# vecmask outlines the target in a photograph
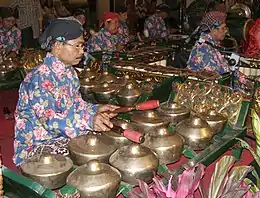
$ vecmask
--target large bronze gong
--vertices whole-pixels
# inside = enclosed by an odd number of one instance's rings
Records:
[[[244,18],[240,17],[228,17],[226,23],[229,30],[229,32],[230,36],[234,38],[240,45],[241,41],[245,41],[248,39],[249,35],[249,30],[251,29],[255,22],[253,19]]]

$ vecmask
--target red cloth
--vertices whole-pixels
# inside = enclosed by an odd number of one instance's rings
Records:
[[[246,48],[245,55],[248,56],[252,57],[257,55],[260,54],[260,19],[257,19],[254,25],[250,30],[249,32],[249,36]]]
[[[106,12],[103,17],[102,21],[100,25],[100,27],[104,25],[103,24],[107,21],[112,20],[120,17],[119,16],[116,12]]]

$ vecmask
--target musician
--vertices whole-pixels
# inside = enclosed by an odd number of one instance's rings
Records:
[[[41,46],[48,51],[43,63],[31,71],[25,78],[20,87],[19,94],[19,98],[16,109],[15,118],[14,162],[18,166],[35,155],[45,153],[68,155],[67,145],[70,139],[80,135],[86,134],[88,129],[99,131],[108,131],[113,126],[109,119],[116,114],[104,113],[110,111],[114,111],[117,107],[110,105],[98,105],[87,103],[82,99],[79,90],[80,84],[76,73],[72,66],[78,64],[83,55],[84,43],[82,26],[78,21],[63,19],[55,19],[48,27],[43,34],[40,39]]]
[[[152,39],[156,39],[161,38],[167,39],[169,34],[169,33],[164,20],[169,16],[170,9],[168,5],[162,4],[157,7],[157,12],[151,16],[146,19],[144,27],[144,33],[147,34],[148,32],[148,35],[145,35]]]
[[[0,48],[6,48],[8,52],[18,53],[19,50],[21,46],[21,33],[20,29],[15,26],[16,22],[15,13],[9,8],[2,8],[0,11],[1,16],[2,20],[2,24],[0,24]]]
[[[199,40],[195,44],[190,54],[189,59],[186,66],[190,69],[198,71],[199,70],[204,70],[213,71],[222,74],[226,73],[231,71],[231,67],[229,65],[227,61],[224,57],[214,46],[218,46],[225,37],[227,33],[226,18],[226,14],[222,12],[218,11],[211,11],[206,13],[202,20],[200,25],[202,32]],[[249,86],[250,83],[245,79],[245,75],[239,72],[236,72],[236,79],[240,81],[240,82]]]
[[[88,40],[86,48],[87,48],[87,52],[89,53],[97,51],[119,51],[123,50],[124,47],[120,44],[119,39],[119,37],[117,36],[119,28],[119,16],[117,13],[113,12],[108,12],[104,14],[103,19],[101,24],[101,28],[99,32],[95,34],[92,38]]]
[[[117,32],[119,39],[118,37],[119,41],[119,44],[124,45],[126,45],[129,41],[129,30],[127,22],[128,16],[127,12],[127,8],[123,7],[120,7],[118,6],[115,11],[118,13],[119,17],[119,25],[118,34]]]

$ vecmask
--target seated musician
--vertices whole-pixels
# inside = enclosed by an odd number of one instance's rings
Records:
[[[157,11],[156,13],[146,19],[144,26],[144,33],[149,35],[145,35],[147,38],[147,36],[151,39],[161,39],[159,38],[167,39],[169,34],[169,33],[164,20],[168,17],[170,10],[169,6],[163,4],[158,6],[156,11]]]
[[[72,66],[78,64],[82,57],[84,52],[83,28],[77,21],[73,20],[55,19],[48,27],[43,34],[40,39],[41,46],[48,51],[43,63],[31,71],[25,78],[20,87],[19,94],[19,98],[16,109],[15,118],[14,162],[18,166],[36,154],[46,153],[68,155],[67,145],[70,139],[80,135],[86,134],[88,129],[99,131],[107,131],[113,126],[109,119],[116,115],[111,113],[105,113],[114,111],[117,107],[110,105],[96,105],[87,103],[83,100],[79,91],[80,84],[76,73]]]
[[[224,57],[214,46],[218,46],[225,37],[227,33],[226,18],[226,14],[222,12],[218,11],[211,11],[206,13],[202,20],[200,25],[202,32],[199,40],[195,44],[190,54],[189,59],[186,66],[190,69],[198,71],[199,70],[204,70],[213,71],[218,73],[222,75],[223,74],[231,71],[231,67],[229,65],[227,61]],[[234,73],[240,82],[249,86],[249,81],[245,79],[245,75],[239,72]]]
[[[119,51],[123,50],[123,46],[121,45],[120,45],[118,36],[117,36],[119,28],[119,15],[116,13],[112,12],[108,12],[104,14],[102,22],[100,31],[95,34],[92,38],[88,40],[86,48],[88,53],[99,51]]]
[[[18,53],[18,52],[21,47],[21,31],[15,26],[16,22],[16,20],[14,12],[9,8],[3,8],[0,10],[2,21],[2,22],[0,26],[0,46],[6,48],[8,52],[11,52]]]
[[[118,12],[119,18],[119,26],[118,33],[117,33],[119,38],[118,43],[122,45],[126,45],[129,41],[129,30],[127,22],[128,15],[127,14],[127,9],[124,7],[117,7],[116,10],[117,14]]]

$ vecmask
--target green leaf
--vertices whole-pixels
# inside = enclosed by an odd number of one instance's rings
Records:
[[[244,181],[246,184],[251,186],[250,189],[251,192],[255,193],[260,190],[257,188],[257,187],[250,179],[246,178],[245,177]]]
[[[59,125],[58,122],[53,122],[53,128],[56,129],[60,126]]]
[[[72,127],[72,124],[70,119],[66,119],[66,124],[68,127]]]
[[[38,90],[37,89],[34,93],[35,98],[36,97],[39,97],[40,95],[40,91]]]
[[[246,149],[250,151],[250,152],[254,158],[258,165],[259,167],[260,165],[260,158],[259,157],[247,142],[239,138],[234,138],[239,141],[240,141],[241,146]]]
[[[45,100],[43,103],[44,107],[48,107],[48,100]]]
[[[251,172],[254,168],[251,166],[238,166],[233,168],[232,169],[231,171],[230,171],[228,180],[225,187],[224,194],[224,195],[229,193],[230,192],[234,191],[234,192],[240,188],[242,182],[245,178],[249,172]]]
[[[260,187],[260,179],[258,174],[256,170],[254,170],[253,169],[252,174],[255,178],[257,182],[257,187]]]
[[[216,163],[215,170],[211,178],[211,182],[209,188],[209,194],[208,198],[219,198],[222,194],[224,190],[227,180],[229,170],[231,169],[235,162],[235,158],[232,156],[224,156],[224,157],[220,159],[220,161]]]

